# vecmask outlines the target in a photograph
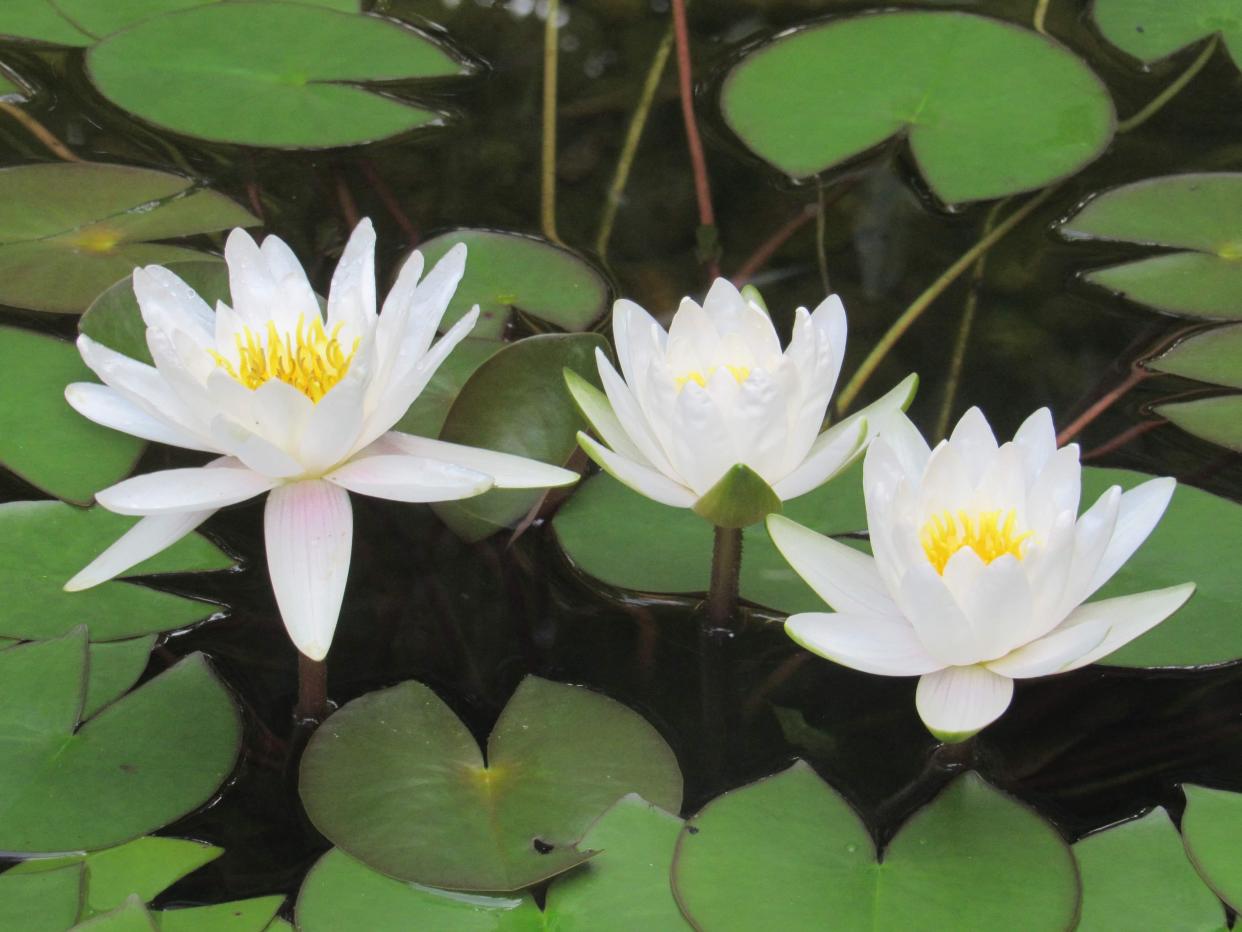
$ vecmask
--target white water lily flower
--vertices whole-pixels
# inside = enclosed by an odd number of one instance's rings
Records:
[[[781,501],[791,499],[817,488],[849,464],[892,415],[908,404],[918,383],[913,374],[876,403],[820,433],[841,366],[848,330],[840,298],[831,295],[812,312],[798,308],[789,345],[783,352],[770,316],[724,279],[716,280],[702,305],[684,298],[667,332],[640,306],[624,299],[614,304],[613,328],[620,375],[601,351],[596,354],[604,395],[570,373],[570,391],[604,443],[580,432],[578,441],[591,458],[615,478],[651,499],[673,507],[694,508],[730,470],[741,463],[762,478]]]
[[[962,740],[997,719],[1011,702],[1014,680],[1073,670],[1105,657],[1171,615],[1192,595],[1193,583],[1082,604],[1125,563],[1158,523],[1176,487],[1173,478],[1155,478],[1127,491],[1112,486],[1079,517],[1081,474],[1077,444],[1057,449],[1051,413],[1043,408],[1027,419],[1011,441],[999,446],[981,411],[972,408],[933,452],[904,414],[870,447],[864,463],[864,490],[873,557],[775,515],[768,520],[770,535],[788,562],[836,613],[803,613],[788,618],[785,630],[810,651],[854,669],[883,675],[920,676],[915,705],[928,730],[945,740]]]
[[[449,353],[476,323],[477,306],[433,345],[436,330],[464,270],[466,246],[456,245],[422,280],[423,256],[412,253],[377,316],[373,228],[365,219],[352,234],[332,278],[325,318],[301,265],[285,243],[271,235],[260,246],[242,229],[232,231],[225,248],[233,306],[219,304],[214,312],[183,280],[159,265],[134,270],[133,281],[155,367],[135,361],[83,335],[77,341],[82,357],[105,384],[75,383],[65,390],[70,405],[95,422],[142,438],[219,455],[204,467],[168,470],[131,478],[98,493],[96,501],[112,512],[145,517],[64,586],[72,592],[102,583],[178,541],[220,508],[266,493],[265,532],[269,571],[278,606],[295,646],[306,656],[320,661],[329,649],[340,610],[352,547],[352,511],[347,491],[404,502],[436,502],[471,497],[493,488],[534,488],[571,484],[578,474],[529,459],[391,431]]]

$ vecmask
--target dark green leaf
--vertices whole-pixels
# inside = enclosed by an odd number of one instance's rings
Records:
[[[1093,0],[1092,14],[1101,34],[1110,42],[1141,61],[1152,62],[1168,56],[1201,38],[1220,33],[1235,62],[1242,62],[1242,13],[1234,0],[1179,0],[1171,3],[1166,0]]]
[[[87,691],[82,716],[88,718],[122,695],[134,685],[145,670],[155,639],[154,635],[125,640],[94,644],[90,647]]]
[[[35,873],[26,873],[15,868],[0,874],[0,928],[10,932],[64,932],[77,921],[83,897],[84,872],[80,864],[71,864]]]
[[[275,895],[195,907],[185,907],[152,912],[156,927],[162,932],[266,932],[284,902],[284,896]]]
[[[459,343],[436,371],[433,377],[401,419],[394,425],[393,430],[428,437],[438,437],[452,405],[468,379],[492,356],[502,348],[502,344],[489,340],[468,339]]]
[[[1229,395],[1200,398],[1183,402],[1172,402],[1155,406],[1154,411],[1185,431],[1210,442],[1237,451],[1242,451],[1242,395]]]
[[[1182,833],[1186,851],[1202,877],[1233,911],[1242,910],[1242,851],[1237,843],[1242,831],[1242,794],[1186,784],[1183,788],[1187,801],[1182,821]]]
[[[1200,332],[1178,343],[1163,354],[1147,363],[1147,367],[1157,371],[1235,388],[1242,388],[1242,325],[1231,325]]]

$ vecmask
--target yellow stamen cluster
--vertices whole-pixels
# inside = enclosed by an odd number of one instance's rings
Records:
[[[705,388],[708,381],[717,370],[717,367],[710,367],[704,372],[700,370],[692,370],[675,378],[675,383],[678,390],[683,389],[688,383],[693,382],[701,387]],[[749,378],[751,371],[749,367],[743,366],[727,365],[723,367],[733,376],[739,384],[744,382]]]
[[[1023,543],[1032,535],[1030,531],[1018,533],[1016,529],[1016,512],[1012,509],[1004,513],[999,510],[983,512],[973,516],[964,511],[958,511],[956,515],[948,511],[931,517],[920,530],[920,538],[926,557],[939,574],[943,575],[946,566],[952,556],[963,548],[970,547],[986,565],[1007,553],[1021,560]]]
[[[309,325],[300,315],[294,332],[281,334],[273,322],[268,322],[265,340],[248,327],[235,337],[238,358],[236,364],[212,350],[213,359],[233,378],[252,391],[273,378],[297,389],[316,403],[345,376],[359,345],[357,337],[347,353],[339,339],[341,324],[337,324],[329,335],[320,316],[314,315]]]

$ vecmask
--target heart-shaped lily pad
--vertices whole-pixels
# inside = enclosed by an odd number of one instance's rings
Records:
[[[392,428],[397,431],[428,437],[438,437],[450,409],[466,383],[479,368],[502,348],[503,344],[490,340],[479,340],[468,338],[458,344],[436,371],[432,378],[402,418]]]
[[[84,869],[79,863],[29,874],[13,868],[0,874],[0,927],[11,932],[66,932],[77,920],[83,897]]]
[[[180,133],[216,141],[285,148],[313,148],[353,145],[396,135],[438,119],[437,113],[359,85],[461,74],[462,65],[442,47],[418,31],[391,20],[297,3],[249,1],[210,4],[147,19],[94,45],[86,57],[90,79],[110,101],[147,121]]]
[[[1075,932],[1112,932],[1119,929],[1159,929],[1165,932],[1221,932],[1225,927],[1225,915],[1221,904],[1204,883],[1186,857],[1180,836],[1164,810],[1158,808],[1147,815],[1090,835],[1073,845],[1082,884],[1081,914]]]
[[[223,1],[219,0],[108,0],[102,3],[97,0],[7,0],[0,8],[0,35],[26,39],[55,45],[87,46],[104,36],[128,27],[144,19],[160,14]],[[296,0],[302,3],[353,12],[358,11],[358,0]]]
[[[240,744],[240,717],[235,703],[200,655],[193,655],[83,723],[80,716],[86,692],[87,639],[84,626],[61,638],[18,646],[0,653],[0,769],[6,776],[0,787],[0,850],[23,853],[47,853],[104,848],[141,835],[185,815],[211,797],[232,769]]]
[[[1242,852],[1236,842],[1242,829],[1242,794],[1186,784],[1183,788],[1187,802],[1181,825],[1184,844],[1189,857],[1205,881],[1234,911],[1242,910]]]
[[[1235,451],[1242,451],[1242,395],[1227,395],[1202,398],[1181,402],[1171,402],[1154,406],[1154,411],[1185,431],[1203,439]]]
[[[39,640],[59,636],[85,622],[94,641],[112,641],[189,626],[219,610],[218,606],[115,580],[78,592],[65,592],[62,585],[136,523],[134,518],[116,515],[99,508],[83,510],[55,502],[14,502],[0,505],[0,538],[7,544],[0,551],[0,590],[6,595],[0,605],[0,636]],[[223,570],[233,566],[231,558],[198,534],[191,534],[166,550],[126,572],[127,576]]]
[[[130,274],[135,266],[204,258],[198,250],[156,242],[258,223],[256,218],[226,197],[199,187],[183,176],[128,166],[84,163],[45,163],[0,169],[0,201],[6,205],[0,224],[0,303],[50,312],[79,313],[107,288]]]
[[[794,178],[805,178],[830,169],[896,135],[905,133],[915,160],[927,182],[942,200],[951,203],[994,198],[1041,187],[1077,171],[1103,153],[1113,134],[1115,114],[1107,88],[1081,60],[1053,40],[1012,24],[960,12],[905,11],[843,17],[783,35],[751,52],[728,73],[720,98],[729,127],[757,154]]]
[[[1179,342],[1161,355],[1145,363],[1149,369],[1197,380],[1242,389],[1242,323],[1208,329]]]
[[[674,891],[696,928],[724,931],[761,929],[908,930],[1063,930],[1072,928],[1078,905],[1079,887],[1072,855],[1055,829],[1033,812],[969,773],[955,780],[936,800],[910,818],[890,844],[878,864],[871,836],[850,805],[801,762],[787,771],[718,797],[688,821],[679,841],[673,872]]]
[[[595,692],[530,676],[517,689],[489,738],[486,762],[469,730],[428,687],[413,681],[360,697],[329,718],[311,738],[301,765],[300,792],[308,815],[321,832],[350,855],[393,877],[458,890],[513,891],[563,872],[591,855],[576,845],[593,820],[621,796],[634,792],[673,812],[680,807],[682,779],[674,754],[653,727],[633,711]]]
[[[552,524],[561,547],[577,569],[611,586],[642,592],[688,594],[706,592],[709,583],[713,544],[713,526],[690,510],[663,506],[635,492],[601,472],[584,481],[555,516]],[[744,599],[780,612],[823,611],[823,603],[790,567],[772,543],[762,522],[743,530],[743,554],[740,592]],[[782,514],[824,534],[854,533],[867,528],[861,488],[861,464],[857,464],[827,484],[800,498],[784,503]]]
[[[567,368],[586,375],[598,386],[595,352],[608,346],[598,334],[544,334],[524,339],[504,347],[480,366],[462,387],[447,415],[439,437],[443,440],[527,457],[555,465],[564,465],[577,449],[576,432],[586,427],[565,386],[563,372]],[[470,499],[433,505],[435,512],[463,539],[474,542],[517,523],[545,492],[537,490],[494,490]]]
[[[418,246],[430,266],[458,243],[466,243],[469,256],[464,277],[455,292],[440,326],[445,330],[477,304],[481,315],[471,335],[476,338],[501,339],[514,310],[570,331],[585,331],[608,311],[609,286],[601,274],[579,254],[538,237],[514,233],[479,229],[458,229],[437,236]]]
[[[1093,0],[1092,16],[1102,35],[1112,44],[1144,62],[1153,62],[1169,56],[1193,42],[1213,34],[1219,34],[1235,62],[1242,66],[1242,11],[1234,0]]]
[[[82,712],[82,718],[90,718],[104,707],[119,698],[135,684],[146,668],[155,639],[154,635],[124,640],[91,644],[89,653],[87,690]]]
[[[301,932],[332,932],[347,928],[364,928],[370,932],[404,932],[411,929],[434,929],[438,932],[531,932],[554,929],[558,932],[631,932],[636,929],[670,930],[689,929],[668,887],[673,851],[683,821],[634,796],[626,796],[609,809],[585,835],[580,846],[601,849],[596,857],[554,880],[547,894],[545,911],[541,912],[529,894],[503,897],[456,893],[389,878],[334,848],[322,857],[307,876],[298,897],[297,916]]]
[[[132,470],[145,445],[142,440],[96,425],[73,410],[64,399],[64,388],[73,381],[95,380],[72,343],[19,328],[0,327],[0,464],[46,493],[80,504],[88,504],[96,492],[124,478]]]
[[[1061,225],[1061,233],[1070,239],[1100,239],[1183,250],[1089,271],[1085,280],[1118,293],[1130,300],[1173,314],[1212,319],[1236,319],[1242,315],[1242,173],[1193,173],[1144,180],[1112,189],[1096,197]]]

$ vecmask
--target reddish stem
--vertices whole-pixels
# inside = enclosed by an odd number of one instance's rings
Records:
[[[356,202],[342,174],[338,171],[334,173],[336,192],[339,205],[348,226],[347,234],[352,232],[361,219]]]
[[[1124,446],[1133,440],[1168,422],[1161,420],[1152,420],[1139,423],[1118,434],[1113,438],[1085,453],[1081,457],[1083,461],[1095,459],[1106,455]]]
[[[686,0],[672,0],[672,10],[678,66],[680,99],[688,146],[693,171],[700,226],[714,229],[715,221],[705,156],[694,111],[693,100],[692,73],[686,12]],[[715,256],[707,260],[709,274],[714,280],[719,274],[719,266]]]
[[[408,244],[412,247],[417,245],[420,240],[420,234],[414,223],[402,208],[400,203],[392,190],[379,174],[373,163],[368,159],[360,159],[358,163],[362,172],[389,214],[406,235]]]
[[[1126,378],[1113,389],[1103,395],[1057,435],[1057,446],[1062,446],[1071,440],[1118,400],[1143,381],[1154,374],[1138,365],[1134,365]]]
[[[796,232],[816,217],[818,210],[817,203],[804,206],[798,214],[784,224],[755,249],[751,255],[737,270],[732,277],[733,284],[739,288],[746,284]]]

